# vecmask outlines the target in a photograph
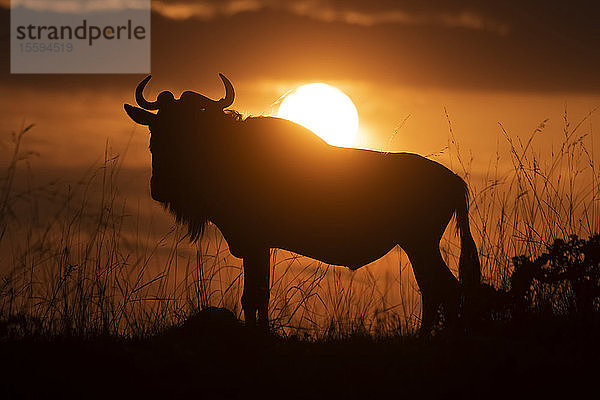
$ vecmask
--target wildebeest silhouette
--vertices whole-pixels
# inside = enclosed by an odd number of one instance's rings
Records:
[[[461,285],[467,294],[480,285],[480,267],[476,247],[469,228],[467,184],[459,176],[440,164],[418,155],[409,153],[389,153],[331,146],[311,131],[290,121],[273,117],[243,117],[235,111],[223,111],[234,102],[234,88],[226,77],[220,74],[226,90],[225,98],[217,101],[187,90],[177,100],[171,92],[164,91],[152,102],[144,98],[143,91],[151,76],[143,80],[136,89],[136,102],[143,109],[125,104],[126,113],[138,124],[149,126],[152,158],[151,195],[173,213],[177,220],[187,224],[191,239],[197,241],[208,221],[217,226],[226,240],[233,256],[243,259],[244,289],[241,301],[247,324],[260,326],[268,328],[270,248],[284,249],[334,265],[344,266],[355,270],[380,258],[397,245],[404,249],[409,257],[422,297],[422,331],[430,331],[442,304],[449,319],[457,316]],[[460,284],[446,265],[440,253],[439,242],[454,213],[461,242],[459,269]],[[144,110],[159,110],[156,114]]]

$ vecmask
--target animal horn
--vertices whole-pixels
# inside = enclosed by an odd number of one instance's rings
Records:
[[[180,100],[186,102],[190,101],[196,106],[205,108],[215,104],[217,102],[201,94],[191,91],[184,91],[180,97]]]
[[[136,101],[139,106],[147,110],[158,110],[159,106],[158,101],[150,102],[145,99],[143,95],[143,91],[145,87],[151,78],[153,76],[149,75],[144,79],[140,82],[136,89]]]
[[[222,80],[226,90],[226,94],[225,97],[218,101],[218,106],[222,109],[229,107],[234,101],[235,97],[235,92],[232,83],[223,74],[219,73],[219,75],[221,79]]]
[[[185,101],[190,101],[194,104],[199,107],[210,108],[223,109],[230,106],[233,102],[235,97],[235,92],[232,84],[223,74],[219,74],[220,77],[225,87],[226,91],[225,97],[217,101],[211,99],[201,94],[191,91],[186,91],[180,96],[180,100]]]

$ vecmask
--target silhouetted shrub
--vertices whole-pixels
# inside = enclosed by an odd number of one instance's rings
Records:
[[[513,300],[515,313],[537,311],[551,311],[555,313],[588,316],[597,311],[598,299],[600,295],[600,235],[596,234],[586,239],[581,239],[576,235],[571,235],[568,241],[557,239],[548,247],[547,251],[533,260],[526,256],[513,257],[514,271],[511,278],[511,296]]]

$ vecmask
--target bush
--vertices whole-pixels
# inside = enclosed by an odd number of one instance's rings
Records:
[[[556,239],[547,249],[544,253],[532,260],[528,256],[513,257],[514,271],[511,278],[511,293],[515,302],[516,310],[527,311],[535,310],[563,314],[576,314],[582,316],[588,316],[598,311],[598,298],[600,294],[600,235],[594,234],[587,239],[581,239],[576,235],[570,236],[569,240]]]

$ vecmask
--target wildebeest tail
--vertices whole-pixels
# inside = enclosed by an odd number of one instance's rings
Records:
[[[459,279],[464,289],[469,290],[477,288],[481,282],[481,278],[480,263],[476,246],[470,231],[469,216],[468,212],[469,206],[469,191],[465,181],[460,178],[459,191],[457,198],[457,202],[455,211],[457,224],[457,232],[460,237],[461,243],[461,247],[459,263]]]

